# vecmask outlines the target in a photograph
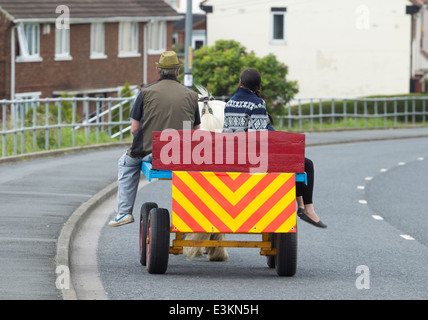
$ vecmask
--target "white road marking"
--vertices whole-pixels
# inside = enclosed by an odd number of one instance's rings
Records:
[[[385,168],[383,168],[379,170],[381,171],[379,172],[386,172],[389,170]]]
[[[363,190],[366,188],[363,186],[357,186],[357,189]]]
[[[382,217],[378,215],[372,215],[372,217],[376,220],[384,220],[383,217]]]
[[[405,165],[407,163],[405,162],[399,162],[398,165],[401,166]]]
[[[365,180],[369,181],[373,179],[373,177],[365,177]]]
[[[365,200],[359,200],[359,203],[362,204],[367,204],[367,201]]]
[[[416,240],[414,238],[409,235],[400,235],[401,237],[407,240]]]

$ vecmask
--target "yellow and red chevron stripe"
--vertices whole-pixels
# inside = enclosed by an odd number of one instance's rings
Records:
[[[272,173],[256,174],[242,173],[174,171],[172,177],[172,231],[177,232],[257,233],[272,232],[295,232],[296,220],[295,187],[295,173]]]

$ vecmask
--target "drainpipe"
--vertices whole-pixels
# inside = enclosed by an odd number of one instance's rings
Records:
[[[419,12],[420,8],[419,6],[413,5],[409,5],[407,6],[406,7],[406,14],[409,14],[411,18],[411,24],[410,29],[411,27],[410,46],[410,84],[409,93],[414,92],[413,68],[413,61],[414,59],[413,54],[414,36],[414,32],[415,14]]]
[[[11,75],[10,94],[10,98],[12,101],[15,97],[15,31],[16,27],[14,24],[11,29]]]
[[[146,85],[147,85],[147,67],[148,45],[148,38],[147,40],[148,34],[148,23],[150,23],[150,21],[149,21],[145,23],[144,22],[143,31],[143,80],[143,86]]]

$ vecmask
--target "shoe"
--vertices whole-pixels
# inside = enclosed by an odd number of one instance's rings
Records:
[[[124,213],[126,214],[117,214],[114,219],[111,220],[108,225],[111,227],[115,227],[130,223],[134,222],[134,218],[133,218],[132,214]]]
[[[322,228],[327,228],[327,224],[326,226],[321,220],[317,222],[316,222],[309,217],[304,213],[304,209],[302,208],[298,208],[297,215],[304,221],[317,227]]]

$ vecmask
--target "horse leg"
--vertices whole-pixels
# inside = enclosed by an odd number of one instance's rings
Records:
[[[197,257],[201,257],[204,253],[205,248],[203,247],[184,247],[183,250],[184,255],[186,256],[189,261],[194,258]],[[210,239],[211,234],[207,233],[186,233],[185,236],[185,240],[201,240],[205,241]]]
[[[226,248],[222,247],[210,247],[206,248],[208,255],[209,260],[212,261],[227,261],[229,256],[228,255]],[[220,241],[225,240],[225,234],[217,233],[215,233],[210,235],[210,240],[218,240]]]

